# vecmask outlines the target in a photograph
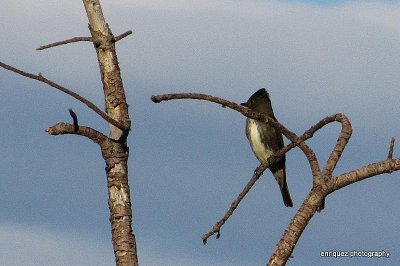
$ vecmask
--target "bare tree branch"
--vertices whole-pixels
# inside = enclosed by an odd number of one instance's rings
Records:
[[[280,240],[276,246],[275,250],[269,261],[267,265],[285,265],[287,261],[291,255],[302,233],[317,210],[322,203],[325,197],[325,193],[319,189],[321,187],[313,187],[309,193],[294,217],[291,221],[287,228],[284,232]]]
[[[158,103],[162,101],[176,99],[192,99],[205,100],[217,103],[225,107],[228,107],[237,111],[248,117],[264,121],[275,127],[293,142],[277,152],[274,156],[269,159],[269,164],[265,165],[260,165],[254,172],[253,176],[238,197],[232,202],[231,206],[222,219],[217,222],[213,227],[212,230],[202,235],[203,243],[205,244],[210,236],[216,233],[218,239],[220,235],[220,230],[223,225],[229,218],[242,200],[269,165],[271,163],[294,147],[299,146],[308,159],[313,173],[314,179],[318,178],[321,175],[318,163],[315,154],[309,146],[303,142],[314,135],[314,133],[328,123],[332,122],[336,119],[336,115],[328,117],[318,123],[305,132],[300,138],[294,133],[290,131],[278,122],[275,121],[261,114],[253,112],[249,109],[227,100],[209,95],[193,93],[180,93],[176,94],[169,94],[154,96],[154,94],[151,98],[153,102]]]
[[[90,139],[94,142],[100,145],[102,145],[107,138],[107,137],[100,132],[93,129],[89,127],[83,126],[78,126],[78,127],[77,131],[74,124],[62,123],[58,123],[53,126],[46,129],[46,133],[47,132],[51,135],[58,135],[71,134],[84,136]]]
[[[339,160],[344,149],[348,142],[350,138],[352,133],[352,129],[351,124],[347,117],[342,114],[339,114],[335,116],[335,121],[339,121],[342,125],[342,129],[337,141],[336,145],[332,151],[323,171],[323,176],[329,176],[331,175]]]
[[[71,96],[86,105],[95,112],[108,122],[119,128],[124,131],[129,131],[131,127],[126,126],[119,122],[115,120],[101,110],[95,105],[91,102],[78,94],[52,81],[45,78],[42,74],[36,75],[20,70],[4,63],[0,62],[0,66],[8,70],[29,78],[42,82],[67,94]]]
[[[0,62],[0,66],[21,75],[47,84],[73,97],[86,105],[107,121],[110,131],[109,137],[89,127],[79,125],[77,116],[73,110],[68,109],[74,124],[58,123],[46,130],[51,135],[71,134],[85,136],[101,146],[102,157],[107,165],[106,169],[108,194],[108,204],[110,212],[111,233],[116,264],[118,266],[138,266],[138,260],[135,236],[132,229],[132,208],[128,178],[128,165],[129,149],[127,145],[127,138],[129,134],[131,123],[116,52],[115,43],[133,32],[128,31],[116,37],[112,33],[104,18],[99,0],[83,0],[84,7],[88,18],[91,37],[78,37],[39,47],[39,50],[79,41],[92,41],[97,55],[103,88],[106,112],[104,112],[91,102],[72,91],[54,82],[43,77],[42,74],[34,75]]]
[[[400,159],[395,160],[391,159],[387,159],[387,160],[377,163],[370,164],[348,173],[326,179],[327,181],[329,191],[321,190],[322,186],[318,185],[313,186],[312,190],[308,195],[285,231],[267,265],[285,265],[306,226],[323,202],[324,198],[329,194],[339,189],[351,184],[365,179],[371,177],[385,173],[390,173],[394,171],[400,170]]]
[[[126,31],[126,32],[119,35],[115,37],[115,42],[117,42],[122,39],[128,36],[133,33],[132,30],[130,30]]]
[[[73,119],[74,132],[75,131],[77,131],[79,127],[78,123],[78,119],[76,114],[75,113],[72,109],[69,109],[69,112],[71,116]]]
[[[75,37],[65,40],[52,43],[47,45],[43,45],[35,49],[39,51],[42,50],[54,47],[71,43],[84,41],[91,42],[92,40],[92,38],[90,37]]]
[[[395,138],[392,138],[391,141],[390,145],[387,159],[392,159],[393,157],[393,153],[395,141]]]
[[[285,153],[295,146],[299,146],[308,159],[313,175],[313,187],[300,208],[284,233],[267,265],[284,265],[289,258],[302,233],[315,213],[323,208],[325,197],[334,191],[352,183],[374,176],[384,173],[390,173],[394,171],[400,170],[400,159],[392,160],[394,143],[394,139],[392,139],[387,160],[360,168],[349,173],[340,175],[336,177],[332,177],[332,173],[336,166],[346,145],[351,137],[352,131],[351,123],[345,115],[341,114],[337,114],[326,117],[308,130],[300,137],[287,129],[278,122],[272,120],[261,114],[255,113],[248,109],[229,101],[208,95],[193,93],[179,93],[154,96],[150,97],[154,103],[175,99],[194,99],[205,100],[217,103],[235,110],[250,118],[259,120],[267,123],[276,128],[292,142],[280,150],[270,159],[273,160]],[[305,144],[305,140],[312,137],[317,130],[334,121],[340,122],[342,126],[337,142],[331,153],[322,173],[321,172],[315,155],[311,148]],[[261,165],[256,169],[253,176],[246,186],[236,199],[232,202],[231,207],[221,220],[216,223],[210,232],[206,233],[202,236],[204,245],[211,235],[217,233],[217,239],[220,235],[220,230],[223,225],[229,218],[237,207],[240,202],[272,161],[268,161],[269,164]]]
[[[212,230],[204,234],[203,234],[202,238],[203,240],[203,244],[206,244],[209,237],[217,233],[217,240],[220,236],[220,230],[225,223],[230,217],[238,206],[239,204],[242,200],[247,194],[266,169],[270,166],[271,163],[273,163],[278,156],[275,156],[271,161],[270,163],[266,164],[262,164],[255,169],[253,176],[244,188],[243,190],[233,202],[232,202],[230,207],[221,220],[220,220],[213,226]]]
[[[375,163],[370,164],[366,166],[361,167],[348,173],[341,174],[333,178],[335,185],[333,189],[330,193],[351,184],[368,178],[386,173],[391,173],[400,170],[400,158],[396,159],[387,159],[383,161]]]
[[[37,48],[36,50],[42,50],[54,47],[71,43],[84,41],[91,42],[93,41],[92,37],[74,37],[69,39],[57,42],[52,43],[47,45],[43,45]],[[114,40],[116,42],[126,37],[131,34],[132,34],[132,31],[130,30],[120,35],[115,37]]]
[[[217,222],[213,227],[212,230],[202,235],[203,243],[206,244],[208,238],[214,234],[218,232],[217,238],[219,238],[221,228],[230,217],[238,206],[241,201],[246,195],[255,183],[263,173],[269,166],[271,164],[275,162],[275,160],[295,147],[295,143],[291,142],[279,151],[274,155],[269,158],[269,164],[261,165],[255,170],[253,176],[243,190],[236,199],[232,202],[231,206],[222,219]],[[335,121],[342,114],[337,114],[330,116],[323,119],[304,133],[296,142],[303,142],[313,136],[315,132],[322,128],[323,126]]]
[[[230,101],[220,98],[209,95],[204,94],[192,93],[178,93],[174,94],[162,94],[164,95],[151,96],[151,100],[155,103],[159,103],[163,101],[178,99],[191,99],[204,100],[220,104],[224,107],[228,107],[241,113],[245,116],[254,119],[258,120],[263,121],[278,129],[285,136],[294,143],[294,146],[298,146],[303,152],[308,159],[310,164],[314,179],[322,174],[321,173],[315,153],[312,150],[308,145],[299,139],[297,135],[286,128],[281,124],[269,118],[262,114],[257,113],[247,108]]]

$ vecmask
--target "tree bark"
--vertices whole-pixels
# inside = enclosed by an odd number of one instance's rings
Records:
[[[129,130],[123,130],[109,123],[110,134],[108,139],[101,145],[102,155],[106,162],[106,172],[107,176],[110,216],[110,220],[112,228],[112,237],[115,257],[117,266],[133,266],[138,265],[138,262],[135,237],[132,231],[132,215],[130,195],[130,190],[128,182],[128,167],[127,163],[129,152],[127,145],[126,140],[130,127],[130,120],[117,57],[115,49],[115,39],[108,25],[105,21],[100,4],[98,0],[83,0],[86,11],[89,21],[89,26],[96,51],[102,79],[106,112],[110,117],[123,124]]]
[[[51,135],[71,134],[84,136],[90,139],[101,147],[102,155],[106,163],[106,171],[108,187],[108,201],[110,213],[110,219],[112,230],[112,238],[115,257],[117,266],[138,266],[138,261],[135,236],[132,230],[132,214],[130,192],[128,181],[128,163],[129,149],[126,142],[130,131],[131,122],[129,116],[127,103],[121,77],[115,46],[115,42],[132,33],[132,31],[128,31],[115,38],[104,18],[99,0],[83,0],[89,22],[89,27],[92,37],[80,37],[39,47],[40,50],[77,41],[92,41],[96,49],[105,99],[105,112],[88,100],[74,92],[42,76],[42,74],[35,75],[0,62],[0,67],[24,76],[44,83],[71,96],[86,105],[109,123],[110,132],[108,137],[102,133],[90,127],[78,124],[78,117],[72,109],[68,110],[73,120],[73,124],[59,123],[45,130]]]

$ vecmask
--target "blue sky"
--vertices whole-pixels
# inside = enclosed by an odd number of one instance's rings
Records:
[[[349,117],[353,126],[353,136],[334,173],[342,173],[386,158],[391,136],[399,139],[400,59],[400,5],[394,1],[343,1],[327,4],[316,1],[150,1],[103,1],[103,11],[115,35],[132,28],[133,35],[116,44],[133,125],[129,143],[131,153],[129,167],[133,202],[134,224],[141,265],[264,265],[284,230],[310,189],[312,182],[308,163],[300,151],[294,150],[287,155],[287,179],[294,203],[294,209],[284,208],[278,188],[271,174],[266,172],[223,228],[221,240],[210,239],[205,247],[200,238],[223,214],[248,180],[258,163],[252,153],[244,133],[245,118],[237,113],[206,102],[178,101],[155,104],[150,101],[150,95],[174,92],[201,92],[243,103],[258,88],[266,87],[270,93],[277,118],[290,129],[300,134],[325,116],[341,111]],[[59,121],[71,121],[67,108],[73,108],[81,123],[107,132],[107,125],[85,106],[49,87],[0,69],[0,123],[2,176],[0,190],[0,259],[4,265],[112,265],[113,261],[104,166],[98,147],[86,139],[74,136],[51,137],[44,130]],[[336,192],[327,199],[326,209],[312,219],[296,247],[289,265],[398,265],[400,258],[398,251],[399,229],[400,173],[371,178]],[[2,19],[1,61],[34,73],[39,73],[74,90],[102,107],[102,91],[95,52],[90,43],[79,43],[39,52],[35,51],[38,46],[76,36],[88,36],[87,21],[81,1],[6,1],[0,11]],[[325,162],[340,130],[337,123],[321,130],[309,143],[315,150],[320,163]],[[319,252],[324,250],[384,250],[391,253],[390,258],[356,258],[350,259],[320,258]]]
[[[386,0],[374,1],[354,0],[286,0],[283,2],[290,3],[295,3],[312,5],[325,6],[334,6],[346,4],[359,4],[369,2],[381,3],[390,4],[397,4],[400,2],[397,0]]]
[[[347,3],[356,2],[358,1],[340,0],[287,0],[284,2],[291,3],[308,4],[325,6],[332,5],[339,5]]]

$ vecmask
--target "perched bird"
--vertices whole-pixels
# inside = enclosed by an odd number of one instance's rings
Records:
[[[282,135],[278,130],[264,122],[258,121],[247,117],[246,124],[246,135],[250,143],[252,149],[255,155],[260,162],[261,163],[266,163],[269,157],[274,154],[279,150],[284,147],[284,144]],[[256,112],[263,114],[276,121],[277,121],[274,115],[268,92],[263,88],[254,93],[248,100],[246,103],[240,104]],[[289,192],[286,180],[285,155],[284,155],[275,162],[269,168],[279,185],[285,206],[290,207],[294,206]]]

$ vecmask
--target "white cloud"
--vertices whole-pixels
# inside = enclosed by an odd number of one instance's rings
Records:
[[[283,91],[280,95],[288,101],[287,114],[294,113],[304,117],[309,113],[307,109],[299,111],[299,105],[310,105],[312,100],[318,104],[313,114],[328,113],[340,111],[349,112],[349,109],[363,116],[370,110],[364,109],[375,99],[386,102],[385,106],[392,106],[388,102],[400,82],[397,72],[400,55],[400,15],[400,5],[375,2],[363,2],[343,4],[335,6],[320,6],[277,1],[124,1],[124,5],[132,10],[133,18],[132,25],[138,25],[134,51],[135,57],[128,69],[133,69],[136,75],[143,73],[143,77],[136,77],[150,82],[150,86],[156,87],[171,83],[177,89],[190,87],[196,89],[206,88],[206,92],[213,92],[217,95],[246,98],[252,91],[265,86],[274,91]],[[145,9],[147,18],[140,17],[135,21],[135,11],[138,15]],[[368,94],[375,96],[361,101],[353,100],[363,98]],[[147,62],[143,67],[137,62]]]
[[[369,24],[374,24],[381,27],[396,33],[400,33],[400,18],[398,15],[400,11],[400,4],[381,4],[374,2],[376,3],[367,3],[356,5],[349,5],[342,8],[346,12],[352,16],[359,19],[363,22]]]
[[[387,26],[391,27],[399,25],[400,18],[397,15],[400,8],[400,4],[378,2],[376,1],[362,1],[355,3],[349,2],[338,5],[329,5],[325,6],[311,5],[299,1],[295,3],[274,0],[266,1],[211,1],[207,0],[203,1],[195,0],[161,0],[139,1],[124,0],[117,3],[113,2],[112,5],[118,5],[135,10],[136,9],[149,9],[158,11],[162,10],[170,12],[190,12],[197,13],[207,11],[215,12],[221,14],[228,14],[250,18],[256,18],[275,17],[288,15],[289,16],[301,14],[307,17],[310,12],[346,13],[352,16],[371,21]]]
[[[111,243],[106,246],[102,243],[100,244],[83,236],[72,235],[38,227],[25,227],[18,225],[3,225],[0,225],[0,258],[2,266],[69,266],[74,265],[97,266],[107,266],[115,264]],[[180,254],[178,257],[174,252],[170,252],[170,256],[166,254],[161,255],[155,246],[145,239],[141,239],[139,245],[139,261],[141,265],[189,266],[204,265],[206,259],[198,257],[191,258],[190,255]],[[218,265],[230,265],[221,261]],[[217,259],[213,259],[210,263],[217,261]]]
[[[1,265],[8,266],[55,266],[53,265],[62,266],[80,265],[95,266],[105,266],[114,265],[114,260],[111,245],[107,247],[92,240],[80,236],[70,235],[41,228],[27,227],[12,225],[0,225],[0,254]]]

